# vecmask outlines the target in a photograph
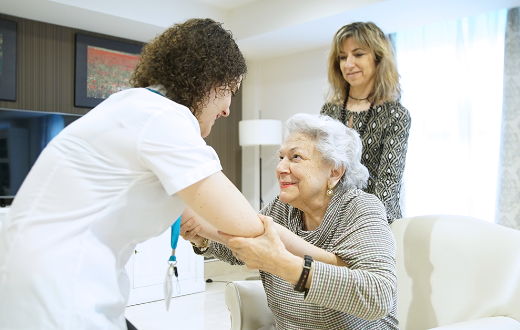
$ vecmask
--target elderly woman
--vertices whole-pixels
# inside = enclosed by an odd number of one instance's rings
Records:
[[[277,329],[399,329],[396,317],[397,287],[395,264],[395,242],[386,218],[384,206],[376,197],[361,190],[366,184],[369,171],[360,163],[361,151],[361,142],[358,134],[338,121],[326,116],[299,114],[289,119],[286,125],[287,134],[279,153],[280,162],[276,170],[281,192],[277,198],[262,209],[261,213],[272,218],[262,217],[266,233],[256,238],[234,237],[222,234],[222,239],[227,245],[205,240],[201,235],[202,226],[189,219],[180,227],[184,238],[199,246],[205,241],[204,248],[194,247],[195,252],[207,256],[213,256],[232,264],[245,264],[249,267],[259,269],[270,308],[274,313]],[[291,252],[284,239],[280,238],[280,227],[287,229],[294,235],[324,251],[337,255],[346,265],[340,266],[314,260],[313,255],[299,256]]]
[[[406,156],[411,120],[408,110],[400,104],[401,89],[393,51],[387,36],[373,23],[356,22],[344,26],[337,31],[334,37],[328,63],[328,78],[330,85],[329,99],[320,112],[340,120],[347,126],[357,131],[362,138],[363,148],[362,163],[368,168],[370,175],[367,186],[364,190],[377,196],[385,206],[389,223],[402,217],[400,205],[400,191]]]

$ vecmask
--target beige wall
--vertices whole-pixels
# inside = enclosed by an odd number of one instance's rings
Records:
[[[243,119],[274,119],[285,121],[291,116],[301,112],[318,114],[324,102],[328,84],[327,83],[326,66],[329,47],[325,47],[292,55],[267,60],[248,63],[249,72],[243,85]],[[242,155],[242,192],[254,207],[258,210],[259,198],[259,147],[244,147]],[[278,162],[277,153],[278,147],[264,146],[262,150],[262,192],[264,203],[267,203],[277,196],[279,191],[275,174],[275,169]]]

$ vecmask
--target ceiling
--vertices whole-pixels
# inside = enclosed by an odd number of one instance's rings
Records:
[[[386,34],[447,20],[476,15],[495,10],[520,6],[520,0],[321,0],[123,0],[0,0],[0,13],[135,40],[146,42],[169,26],[193,17],[209,17],[224,23],[224,27],[232,31],[240,47],[248,59],[261,60],[328,46],[337,28],[354,21],[374,21]]]

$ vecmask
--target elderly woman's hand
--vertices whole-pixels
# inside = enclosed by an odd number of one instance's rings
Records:
[[[223,233],[219,233],[226,245],[238,259],[244,262],[248,268],[255,269],[260,269],[267,272],[276,273],[277,268],[280,255],[288,252],[285,247],[277,232],[271,217],[258,215],[262,221],[264,226],[264,234],[254,238],[248,238],[232,236]]]

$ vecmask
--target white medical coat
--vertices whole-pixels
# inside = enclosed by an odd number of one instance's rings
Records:
[[[189,109],[146,89],[137,88],[116,93],[59,133],[43,151],[21,187],[6,217],[0,236],[0,329],[126,329],[124,313],[129,293],[129,281],[124,268],[136,244],[163,233],[182,214],[185,204],[176,193],[184,188],[221,170],[220,162],[215,152],[201,137],[198,122]]]

